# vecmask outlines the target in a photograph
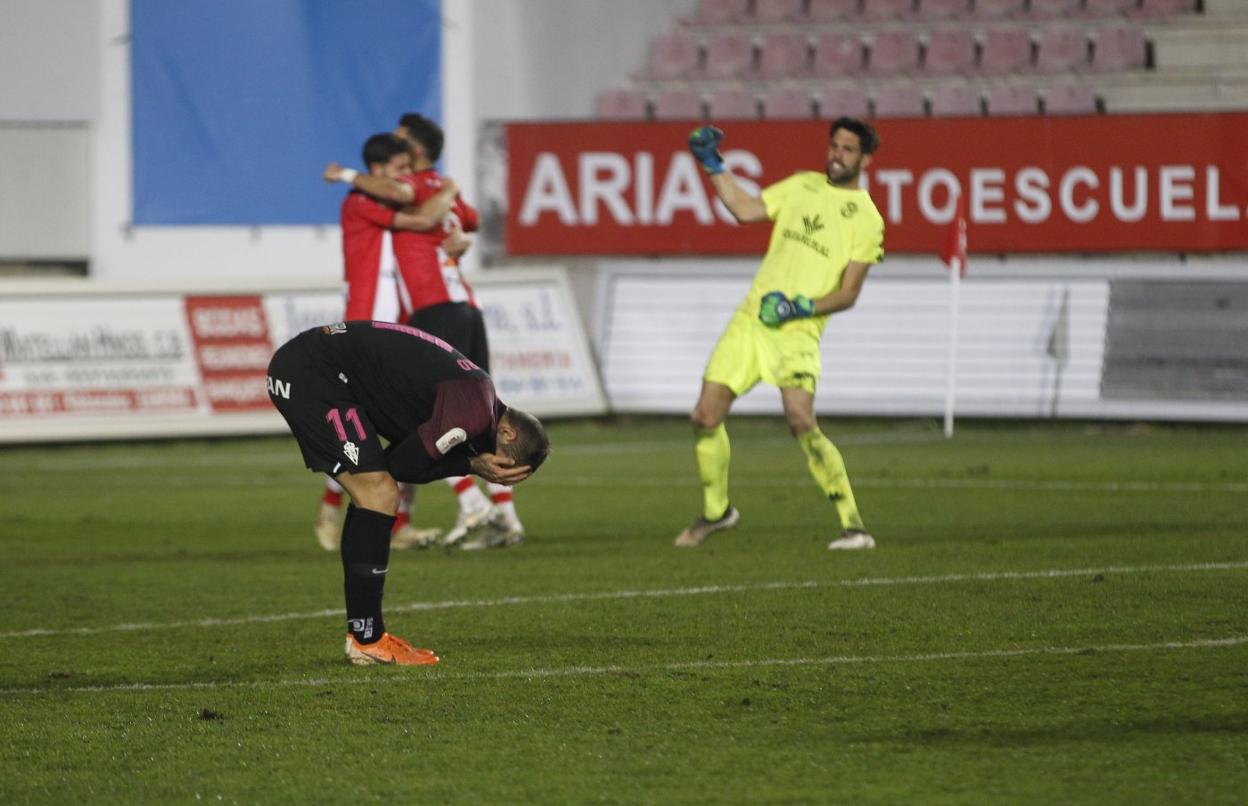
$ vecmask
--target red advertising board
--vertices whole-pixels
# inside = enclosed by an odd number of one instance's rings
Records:
[[[965,196],[971,253],[1248,250],[1248,113],[1030,118],[885,120],[877,123],[883,144],[864,176],[887,225],[886,252],[933,253],[939,252],[960,193]],[[754,254],[766,248],[768,226],[737,226],[720,204],[684,144],[693,123],[592,123],[519,123],[507,125],[508,170],[506,244],[509,254]],[[826,121],[728,122],[722,150],[728,168],[752,190],[801,170],[822,170],[828,133]]]
[[[267,367],[273,351],[269,328],[261,297],[256,295],[224,297],[186,296],[185,301],[186,314],[196,358],[208,402],[214,412],[267,411],[270,405],[267,390]]]

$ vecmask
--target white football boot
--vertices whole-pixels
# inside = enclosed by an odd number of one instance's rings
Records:
[[[503,548],[515,546],[522,544],[525,538],[525,532],[522,524],[516,516],[496,507],[495,512],[488,521],[485,531],[479,536],[463,545],[463,550],[476,550],[490,548]]]
[[[317,517],[314,523],[314,532],[320,546],[327,551],[337,551],[340,545],[342,528],[339,517],[340,508],[327,503],[321,502]]]
[[[495,507],[488,502],[483,506],[468,510],[461,510],[454,526],[442,539],[442,545],[446,547],[453,547],[460,543],[470,534],[486,526],[495,513]]]
[[[872,536],[863,530],[859,529],[852,529],[843,531],[841,537],[830,542],[827,548],[831,550],[857,550],[874,549],[876,544]]]

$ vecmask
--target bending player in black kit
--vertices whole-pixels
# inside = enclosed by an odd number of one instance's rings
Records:
[[[534,473],[550,453],[549,441],[541,424],[534,416],[508,407],[496,398],[493,382],[487,374],[444,341],[416,328],[384,322],[348,322],[307,330],[279,348],[269,364],[268,388],[271,400],[287,422],[300,447],[307,468],[333,476],[351,495],[341,540],[348,629],[345,654],[355,664],[431,665],[439,661],[433,651],[418,649],[385,631],[381,608],[393,524],[400,494],[396,482],[419,483],[471,473],[495,483],[514,485]]]

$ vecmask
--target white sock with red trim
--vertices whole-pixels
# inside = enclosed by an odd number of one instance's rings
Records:
[[[489,506],[489,502],[476,484],[474,477],[470,476],[450,477],[445,480],[457,494],[461,512],[474,512]]]
[[[518,520],[515,508],[513,494],[513,488],[509,486],[492,483],[488,483],[487,485],[492,503],[494,504],[497,510],[501,512],[510,520]]]
[[[326,476],[326,483],[324,492],[322,498],[322,503],[334,507],[340,507],[342,503],[343,489],[336,481]]]

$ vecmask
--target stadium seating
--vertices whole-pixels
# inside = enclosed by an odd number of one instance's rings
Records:
[[[1197,10],[1197,0],[1140,0],[1140,6],[1135,13],[1139,16],[1147,18],[1164,18],[1180,14],[1189,13]]]
[[[1015,84],[991,86],[986,93],[985,99],[986,113],[991,116],[1030,116],[1038,114],[1039,108],[1039,99],[1037,89],[1033,86]]]
[[[700,56],[697,41],[691,36],[680,31],[659,36],[651,44],[648,61],[640,77],[653,80],[678,79],[692,75],[698,67]]]
[[[1147,44],[1142,31],[1133,25],[1099,29],[1095,34],[1091,68],[1096,71],[1105,72],[1143,69],[1147,62]]]
[[[784,118],[811,118],[814,110],[814,101],[807,91],[791,87],[773,86],[766,89],[762,97],[762,104],[764,117],[773,119]],[[862,95],[862,109],[866,108],[865,95]]]
[[[755,0],[753,11],[753,21],[758,24],[768,25],[772,24],[801,21],[803,6],[802,0]]]
[[[644,94],[636,90],[624,88],[605,90],[599,93],[596,100],[595,114],[598,119],[607,120],[641,120],[647,117],[647,102]]]
[[[1089,40],[1083,28],[1053,25],[1042,28],[1037,43],[1035,70],[1045,73],[1055,73],[1077,70],[1087,67],[1089,63]]]
[[[971,12],[971,0],[918,0],[916,11],[918,19],[925,21],[941,20],[969,16]]]
[[[715,25],[736,23],[746,20],[749,15],[749,0],[699,0],[692,22],[701,25]]]
[[[856,35],[834,32],[825,32],[817,38],[814,50],[813,75],[818,78],[851,76],[860,73],[864,66],[864,51],[862,42]]]
[[[813,23],[838,22],[855,17],[859,9],[859,0],[810,0],[806,13],[806,21]]]
[[[973,10],[974,17],[981,20],[996,20],[1019,16],[1025,12],[1025,0],[976,0]]]
[[[1138,4],[1138,0],[1085,0],[1084,14],[1091,18],[1110,18],[1118,16],[1123,16],[1135,10]]]
[[[713,89],[709,94],[707,99],[708,115],[712,120],[744,119],[752,119],[758,117],[758,101],[754,93],[744,89],[737,88]]]
[[[995,28],[987,30],[984,36],[978,72],[984,75],[1003,75],[1024,72],[1032,67],[1032,43],[1030,35],[1026,30],[1018,28]]]
[[[768,33],[763,41],[760,49],[757,76],[760,80],[769,81],[801,75],[809,71],[809,54],[810,44],[806,34],[793,32]]]
[[[983,105],[978,90],[965,82],[956,84],[942,85],[933,90],[931,97],[931,106],[930,110],[933,117],[968,117],[981,116],[983,112]]]
[[[1044,107],[1046,114],[1055,115],[1075,115],[1094,114],[1098,111],[1096,97],[1092,90],[1083,84],[1059,84],[1050,88],[1044,95],[1045,101]]]
[[[974,38],[970,30],[965,28],[944,28],[934,30],[928,35],[922,71],[927,75],[942,76],[971,72],[974,68],[976,47]]]
[[[919,40],[912,29],[887,29],[877,33],[869,50],[867,72],[874,76],[894,76],[916,72],[919,65]]]
[[[700,74],[705,78],[718,80],[742,77],[753,69],[753,44],[751,36],[734,33],[725,33],[712,36],[707,40],[705,47],[705,61]]]
[[[700,94],[690,90],[682,89],[661,90],[654,96],[653,109],[653,115],[656,120],[691,120],[703,118],[703,100]]]
[[[1075,16],[1080,13],[1083,0],[1030,0],[1027,10],[1027,15],[1034,19],[1061,19]]]
[[[876,117],[883,118],[912,117],[923,117],[926,113],[926,100],[922,92],[915,86],[899,84],[882,86],[874,95],[874,113]]]
[[[873,21],[881,21],[892,20],[906,17],[910,15],[914,8],[913,0],[862,0],[861,13],[864,20]]]
[[[817,99],[820,116],[827,119],[843,116],[869,117],[869,102],[866,93],[857,87],[826,87],[820,91]]]

